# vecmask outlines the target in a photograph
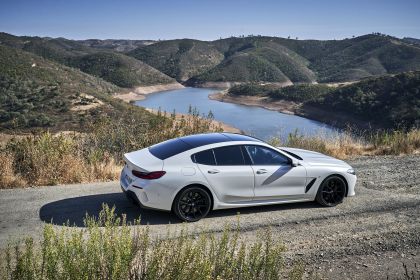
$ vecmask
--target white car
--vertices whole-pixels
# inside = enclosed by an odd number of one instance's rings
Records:
[[[274,147],[255,138],[239,134],[225,133],[209,133],[186,136],[173,139],[124,155],[125,165],[122,171],[120,181],[122,189],[130,199],[142,207],[172,211],[182,220],[190,222],[199,220],[207,215],[210,210],[307,201],[316,201],[325,206],[334,206],[342,202],[344,198],[355,195],[356,174],[352,167],[343,161],[316,152],[299,149]]]

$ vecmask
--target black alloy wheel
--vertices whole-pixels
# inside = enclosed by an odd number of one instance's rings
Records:
[[[328,177],[324,180],[319,188],[316,198],[317,202],[324,206],[332,207],[337,205],[343,202],[346,192],[346,184],[343,178],[335,175]]]
[[[199,220],[204,217],[209,213],[211,206],[211,200],[210,196],[207,191],[199,187],[188,187],[180,192],[174,200],[173,211],[181,220],[189,222],[194,222]]]

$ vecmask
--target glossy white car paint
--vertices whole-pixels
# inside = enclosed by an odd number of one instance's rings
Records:
[[[274,204],[308,201],[314,201],[321,183],[330,175],[337,175],[345,179],[347,187],[347,196],[355,196],[356,175],[348,173],[353,169],[345,162],[319,153],[300,149],[273,147],[266,143],[259,141],[226,141],[217,143],[209,144],[190,149],[162,160],[154,156],[148,148],[125,154],[124,159],[126,163],[122,171],[120,183],[123,190],[135,195],[137,201],[143,207],[171,211],[176,195],[184,188],[193,185],[200,185],[211,193],[213,210],[218,209]],[[229,166],[207,165],[193,162],[191,156],[201,151],[232,145],[240,145],[261,146],[274,150],[289,159],[291,164],[286,165],[237,165]],[[144,172],[164,171],[167,173],[160,178],[151,180],[138,178],[132,174],[133,170]],[[292,156],[285,151],[290,152],[302,159],[300,160]],[[307,189],[308,185],[314,178],[315,182]]]

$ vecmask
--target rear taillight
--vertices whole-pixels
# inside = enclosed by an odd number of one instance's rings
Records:
[[[135,176],[139,178],[144,179],[151,180],[160,178],[167,173],[164,171],[160,171],[146,172],[142,172],[134,170],[133,169],[132,174]]]

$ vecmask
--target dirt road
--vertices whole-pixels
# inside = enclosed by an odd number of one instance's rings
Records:
[[[314,203],[305,203],[230,210],[215,211],[202,221],[186,225],[194,232],[207,231],[222,231],[225,224],[236,223],[239,211],[242,237],[251,240],[257,238],[257,233],[260,229],[270,226],[275,237],[281,239],[287,247],[286,262],[301,260],[306,266],[308,273],[318,273],[324,277],[333,279],[373,279],[402,276],[404,262],[409,270],[420,271],[420,155],[397,157],[363,157],[348,161],[358,172],[358,181],[355,197],[347,199],[344,203],[334,208],[323,208]],[[4,247],[8,241],[29,235],[38,238],[41,234],[44,223],[51,222],[58,227],[68,220],[72,224],[82,227],[85,214],[98,215],[102,203],[116,206],[118,213],[126,213],[130,221],[141,215],[143,224],[150,224],[151,233],[157,235],[166,233],[169,226],[173,230],[179,229],[180,225],[175,217],[169,213],[139,209],[129,203],[121,192],[117,182],[93,184],[49,187],[0,191],[0,247]]]

